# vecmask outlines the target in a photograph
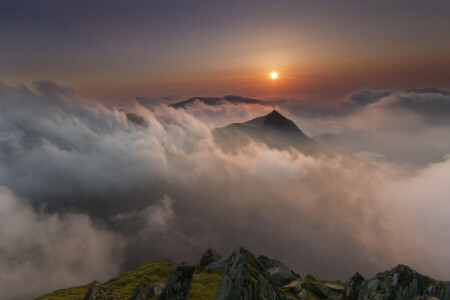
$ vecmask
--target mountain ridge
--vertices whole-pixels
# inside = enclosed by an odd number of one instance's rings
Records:
[[[60,290],[34,299],[37,300],[126,300],[144,300],[183,299],[202,300],[210,299],[219,300],[243,300],[254,299],[277,300],[371,300],[375,299],[416,300],[450,300],[450,281],[438,281],[421,274],[405,265],[399,265],[389,270],[382,272],[367,280],[357,272],[345,282],[340,281],[320,280],[311,275],[303,277],[278,260],[261,255],[257,256],[242,247],[237,247],[227,259],[221,260],[220,255],[210,248],[204,253],[197,267],[186,265],[185,263],[177,264],[168,259],[161,259],[140,265],[134,269],[111,279],[103,284],[95,281],[88,285]],[[209,268],[221,261],[225,261],[224,265],[218,269]]]

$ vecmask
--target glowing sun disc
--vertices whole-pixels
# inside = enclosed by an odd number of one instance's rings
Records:
[[[270,78],[274,80],[278,78],[278,73],[274,71],[271,73],[270,74]]]

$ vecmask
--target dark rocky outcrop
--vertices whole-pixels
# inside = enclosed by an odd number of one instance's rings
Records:
[[[320,283],[316,281],[310,281],[309,284],[310,289],[317,295],[321,297],[321,299],[338,300],[339,298],[335,295],[331,289]]]
[[[357,271],[345,284],[344,289],[342,300],[357,300],[358,294],[361,287],[364,282],[365,278],[358,273]]]
[[[438,299],[450,299],[450,282],[446,282],[436,281],[429,277],[420,274],[408,267],[403,265],[399,265],[391,270],[377,274],[374,278],[364,281],[360,284],[361,278],[353,276],[345,285],[344,296],[352,298],[343,298],[346,299],[355,299],[359,300],[380,299],[406,300],[407,299],[429,299],[424,296],[434,297]]]
[[[160,295],[163,291],[166,285],[164,283],[158,282],[156,282],[151,285],[151,289],[154,296],[156,296]]]
[[[275,287],[272,285],[269,274],[262,263],[252,254],[243,248],[240,247],[235,250],[228,260],[227,266],[224,271],[217,291],[214,300],[245,300],[262,299],[271,300],[286,299],[285,295]]]
[[[268,272],[270,276],[271,280],[275,285],[280,286],[285,285],[301,277],[289,269],[286,265],[275,259],[269,258],[266,256],[259,256],[258,259],[264,266]]]
[[[191,285],[195,268],[196,267],[192,266],[182,264],[182,265],[177,265],[169,278],[167,283],[158,299],[161,300],[183,300],[188,299],[188,295]]]
[[[102,284],[97,281],[93,281],[90,285],[88,291],[83,299],[84,300],[107,300],[108,298],[108,294],[106,290]]]
[[[219,261],[221,257],[214,249],[210,248],[208,248],[206,252],[203,254],[199,263],[197,266],[197,270],[202,270],[210,264],[215,262]]]
[[[219,269],[223,269],[225,268],[227,263],[227,259],[223,259],[209,264],[208,267],[208,271],[216,270]]]
[[[141,281],[141,282],[134,292],[130,299],[128,300],[147,300],[152,297],[161,294],[164,288],[165,284],[157,282],[151,285],[149,281],[145,279]]]
[[[134,292],[130,299],[131,300],[147,300],[154,295],[152,292],[150,285],[150,282],[146,279],[145,279],[141,281],[141,282]]]

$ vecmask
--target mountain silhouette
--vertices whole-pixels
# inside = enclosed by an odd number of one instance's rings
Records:
[[[213,133],[216,141],[224,150],[233,150],[239,147],[245,146],[254,141],[266,144],[268,147],[282,150],[292,148],[308,153],[318,150],[315,142],[303,133],[299,127],[291,120],[287,118],[274,109],[271,113],[242,123],[234,123],[222,128],[215,129]]]
[[[185,109],[188,106],[192,104],[196,101],[200,101],[207,105],[216,106],[222,105],[224,101],[234,104],[256,104],[265,105],[264,101],[251,98],[244,97],[233,95],[229,95],[222,97],[196,97],[190,98],[186,100],[172,104],[171,106],[177,109],[181,108]]]

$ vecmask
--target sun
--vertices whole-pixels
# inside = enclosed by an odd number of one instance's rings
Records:
[[[278,78],[278,73],[274,71],[270,73],[270,78],[274,80]]]

